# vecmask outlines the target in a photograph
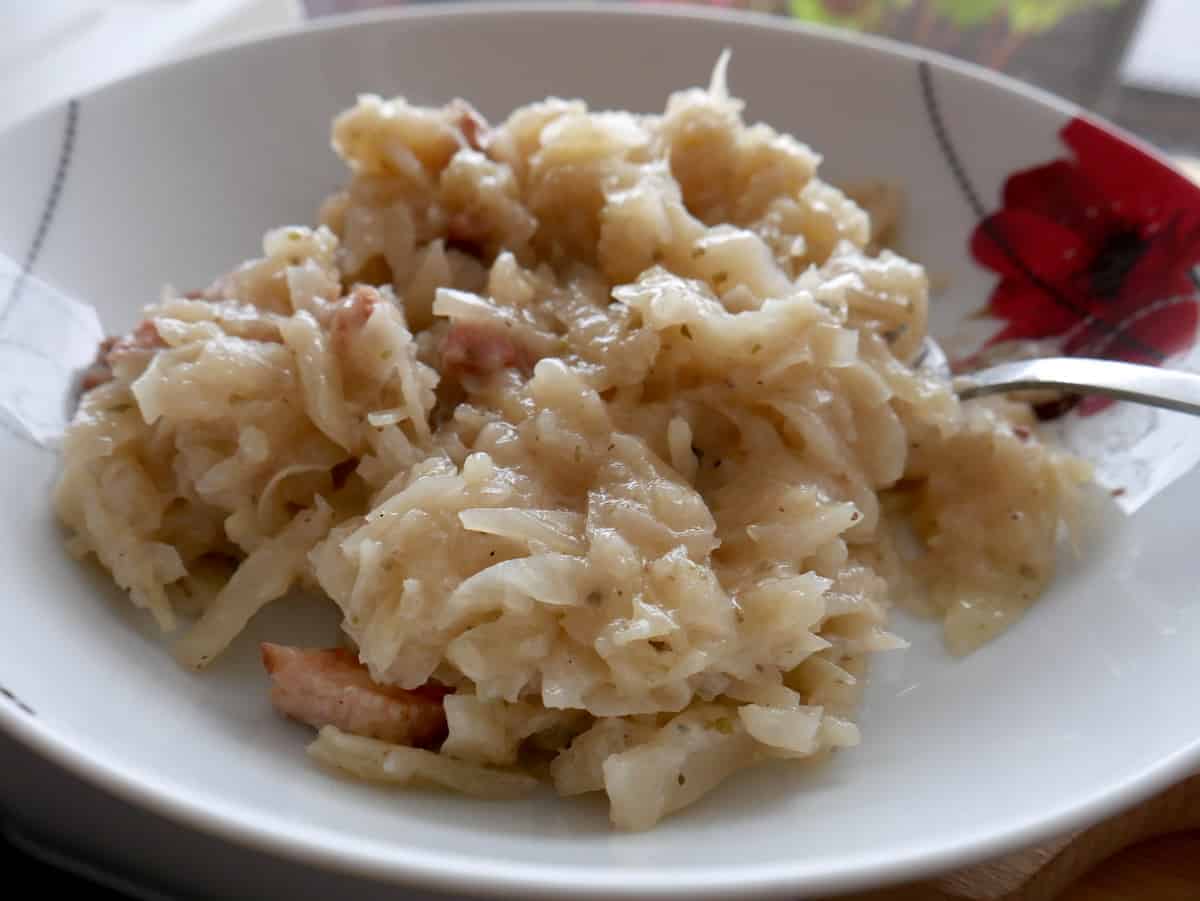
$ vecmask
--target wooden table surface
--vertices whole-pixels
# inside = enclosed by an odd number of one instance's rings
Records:
[[[1059,901],[1195,901],[1200,898],[1200,831],[1155,840],[1121,853],[1095,870],[1060,897]]]

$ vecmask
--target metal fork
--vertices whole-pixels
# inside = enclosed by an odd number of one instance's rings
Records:
[[[1047,389],[1058,389],[1080,394],[1101,395],[1200,416],[1200,374],[1116,361],[1067,357],[1050,357],[1002,363],[953,377],[948,360],[939,344],[931,338],[926,338],[914,364],[917,369],[951,380],[957,394],[964,399],[1005,392]]]

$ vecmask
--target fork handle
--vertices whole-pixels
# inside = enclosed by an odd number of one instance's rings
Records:
[[[1116,361],[1063,357],[1038,359],[1001,364],[955,379],[955,390],[964,399],[1009,391],[1059,388],[1086,394],[1097,394],[1200,416],[1200,374]]]

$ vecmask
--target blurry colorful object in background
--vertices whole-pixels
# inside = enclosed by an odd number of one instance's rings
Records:
[[[787,11],[795,18],[841,27],[883,32],[918,44],[946,49],[963,33],[976,29],[989,29],[992,33],[986,43],[986,53],[977,56],[977,61],[1002,70],[1025,39],[1049,31],[1073,14],[1097,8],[1116,8],[1124,0],[790,0]]]
[[[991,4],[1004,7],[1008,23],[1009,36],[998,48],[993,58],[982,61],[996,68],[1004,68],[1016,50],[1027,37],[1049,31],[1070,15],[1095,8],[1113,8],[1121,5],[1122,0],[1009,0],[1009,2]],[[986,5],[977,0],[973,3],[942,0],[941,6],[961,7]]]
[[[790,0],[789,13],[795,18],[846,28],[874,30],[894,8],[911,5],[912,0]]]
[[[631,0],[648,5],[668,3],[750,11],[885,35],[998,69],[1087,107],[1101,108],[1117,84],[1120,63],[1147,0]],[[313,17],[434,0],[301,0]]]
[[[825,25],[881,34],[1006,71],[1088,106],[1099,102],[1115,77],[1127,42],[1146,0],[672,0],[679,2],[776,14]]]

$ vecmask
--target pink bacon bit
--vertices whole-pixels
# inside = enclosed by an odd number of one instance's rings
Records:
[[[286,716],[319,729],[326,725],[333,725],[345,732],[397,744],[421,747],[436,747],[445,739],[447,728],[442,699],[449,691],[430,683],[413,691],[377,684],[352,652],[342,648],[310,649],[263,643],[261,647],[262,662],[273,682],[270,698],[275,708]]]
[[[490,136],[490,126],[486,119],[466,101],[461,99],[456,99],[449,104],[448,109],[454,116],[454,124],[462,136],[467,146],[477,151],[485,152]]]
[[[116,338],[109,337],[100,343],[95,360],[82,373],[80,384],[82,391],[86,392],[112,380],[114,376],[108,356],[116,343]]]
[[[378,305],[385,302],[381,294],[376,288],[366,285],[356,285],[349,295],[338,303],[334,309],[330,327],[332,343],[336,352],[340,355],[348,354],[350,341],[365,325]]]
[[[167,346],[154,324],[152,320],[143,320],[131,333],[119,338],[109,337],[100,343],[95,361],[85,370],[81,378],[81,387],[84,392],[113,380],[113,364],[122,357],[138,353],[149,353]]]
[[[517,368],[530,371],[536,361],[529,352],[504,331],[493,326],[474,323],[459,323],[453,325],[444,339],[441,350],[442,366],[444,370],[455,371],[478,376],[485,376],[506,368]]]
[[[132,352],[156,350],[167,346],[152,320],[144,320],[129,334],[119,339],[111,349],[111,355],[115,357]]]

